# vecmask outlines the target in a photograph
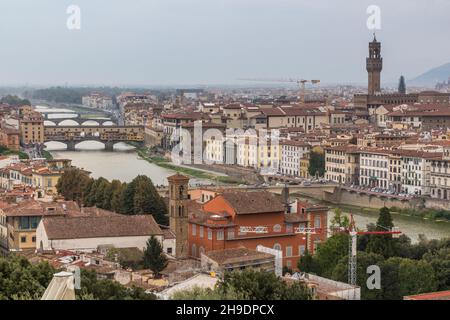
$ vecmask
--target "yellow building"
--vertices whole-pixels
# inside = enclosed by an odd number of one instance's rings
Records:
[[[38,194],[41,190],[44,194],[50,195],[57,194],[56,185],[63,172],[56,170],[49,170],[48,168],[44,167],[33,170],[32,174],[33,186],[37,188]]]
[[[28,200],[20,203],[16,204],[0,209],[0,248],[3,253],[13,251],[34,250],[37,248],[36,241],[36,229],[43,216],[61,216],[65,215],[68,208],[72,209],[77,205],[71,202],[65,203],[49,203],[32,200]]]
[[[310,177],[309,173],[310,159],[310,153],[308,152],[309,153],[305,153],[303,157],[300,160],[300,169],[299,176],[302,178],[308,178]]]
[[[44,143],[44,119],[39,112],[25,112],[20,120],[20,134],[22,144],[37,143]]]
[[[257,155],[258,157],[257,166],[260,171],[274,173],[278,172],[279,165],[281,158],[281,146],[278,144],[272,144],[270,141],[265,144],[258,144],[258,150]]]
[[[54,159],[50,160],[46,160],[46,164],[39,167],[37,166],[33,168],[32,173],[32,185],[37,189],[38,193],[40,192],[47,195],[55,195],[58,193],[56,187],[58,181],[66,169],[71,168],[71,160],[67,159]]]

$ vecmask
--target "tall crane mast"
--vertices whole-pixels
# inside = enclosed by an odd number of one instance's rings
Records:
[[[384,226],[377,225],[377,226],[386,230],[387,231],[357,231],[354,219],[353,214],[350,214],[350,219],[349,228],[344,231],[350,234],[349,247],[348,274],[348,284],[353,285],[357,285],[357,235],[383,235],[390,234],[394,236],[398,236],[401,232],[398,228],[394,227],[392,228],[388,228]]]
[[[306,83],[316,84],[321,82],[319,81],[321,80],[315,80],[295,79],[290,78],[288,79],[273,79],[253,78],[243,78],[238,80],[249,81],[255,81],[270,82],[291,83],[297,83],[299,86],[299,100],[303,103],[305,102],[306,90]]]

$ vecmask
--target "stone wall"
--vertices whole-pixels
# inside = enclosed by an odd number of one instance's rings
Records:
[[[324,195],[323,200],[327,201],[331,203],[345,205],[349,205],[361,207],[378,209],[385,206],[388,207],[409,208],[414,209],[422,209],[424,206],[424,200],[420,198],[411,199],[407,200],[401,200],[393,198],[383,197],[365,194],[361,194],[354,192],[349,192],[348,190],[340,189],[337,186],[333,192],[324,191]]]

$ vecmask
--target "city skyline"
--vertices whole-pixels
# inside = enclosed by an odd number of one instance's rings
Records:
[[[185,3],[178,0],[145,2],[99,1],[92,3],[82,0],[76,2],[64,1],[56,5],[51,1],[42,1],[30,11],[32,1],[1,3],[0,39],[7,44],[0,53],[2,73],[0,77],[0,85],[115,85],[138,86],[193,85],[255,85],[237,80],[241,78],[320,78],[323,84],[347,83],[364,85],[366,74],[364,67],[368,41],[372,39],[372,31],[366,28],[367,6],[377,4],[381,11],[381,30],[377,30],[377,37],[383,44],[384,67],[381,86],[395,84],[402,73],[409,80],[430,69],[449,62],[448,54],[450,47],[443,32],[450,24],[444,13],[450,9],[450,3],[438,0],[429,2],[417,1],[398,1],[394,4],[387,1],[339,1],[339,6],[331,8],[328,0],[318,3],[307,1],[257,1],[214,1],[195,0]],[[80,6],[81,30],[69,30],[65,24],[69,16],[66,11],[71,4]]]

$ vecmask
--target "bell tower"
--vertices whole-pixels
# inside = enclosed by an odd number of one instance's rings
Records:
[[[189,178],[178,173],[167,178],[169,183],[169,220],[170,228],[176,237],[175,258],[184,258],[188,257],[188,222],[187,201],[189,200],[188,189]]]
[[[366,67],[368,74],[368,94],[371,95],[381,91],[380,84],[380,80],[382,68],[381,45],[381,43],[377,41],[375,34],[374,35],[373,41],[369,43],[369,57],[366,58]]]

